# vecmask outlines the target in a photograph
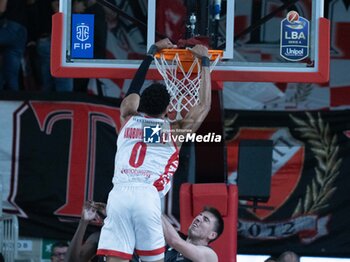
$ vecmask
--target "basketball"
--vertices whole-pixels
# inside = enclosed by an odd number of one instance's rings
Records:
[[[289,13],[288,11],[287,18],[288,22],[293,23],[299,20],[299,14],[295,11],[290,11]]]

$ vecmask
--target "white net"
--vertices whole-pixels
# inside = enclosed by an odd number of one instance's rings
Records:
[[[199,99],[199,93],[201,74],[201,70],[200,61],[198,58],[194,58],[189,67],[185,69],[178,53],[176,53],[172,60],[167,60],[164,54],[160,54],[160,56],[154,58],[156,67],[163,78],[168,91],[171,97],[170,108],[169,112],[175,112],[176,116],[174,120],[179,120],[183,118],[192,107],[198,103]],[[210,72],[211,72],[219,60],[221,56],[217,56],[215,60],[211,61],[210,68]]]

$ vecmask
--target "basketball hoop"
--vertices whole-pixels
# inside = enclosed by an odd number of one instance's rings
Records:
[[[201,74],[201,69],[200,60],[192,54],[190,50],[186,49],[164,49],[155,55],[155,64],[159,72],[163,78],[168,91],[171,97],[169,113],[175,113],[175,117],[170,117],[168,116],[171,121],[181,120],[193,106],[197,104],[199,100],[199,93]],[[211,63],[210,66],[210,72],[212,71],[219,60],[222,56],[223,52],[222,50],[209,50],[208,52]]]

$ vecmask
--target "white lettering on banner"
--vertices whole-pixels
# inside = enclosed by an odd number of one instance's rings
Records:
[[[274,222],[263,222],[251,221],[239,219],[238,228],[238,234],[247,238],[254,239],[264,240],[269,239],[281,239],[286,238],[297,235],[300,237],[302,243],[308,244],[323,236],[327,235],[329,232],[327,228],[327,225],[330,220],[330,215],[325,216],[320,218],[316,215],[304,215],[289,220]]]
[[[3,209],[7,211],[17,211],[25,217],[25,213],[15,204],[14,200],[16,196],[17,190],[17,180],[18,182],[17,174],[18,166],[13,164],[12,159],[17,159],[19,154],[17,146],[15,146],[15,152],[13,146],[15,141],[15,145],[19,145],[19,134],[15,134],[20,130],[19,124],[20,125],[18,118],[14,120],[14,117],[19,115],[29,107],[22,101],[1,101],[0,106],[0,127],[0,144],[1,148],[0,153],[0,159],[1,163],[0,176],[2,179],[2,189]],[[16,129],[13,127],[16,121]],[[8,156],[14,155],[11,159]],[[12,190],[12,194],[10,195],[11,190]],[[10,183],[12,179],[13,183]],[[10,203],[9,198],[11,201]]]

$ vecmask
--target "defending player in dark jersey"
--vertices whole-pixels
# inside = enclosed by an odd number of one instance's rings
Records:
[[[163,224],[163,228],[166,242],[171,248],[167,250],[165,262],[174,262],[178,261],[185,262],[191,261],[196,262],[217,262],[218,260],[217,253],[207,245],[215,240],[222,234],[224,227],[224,222],[218,210],[212,207],[205,207],[200,214],[197,215],[188,229],[188,235],[186,239],[182,239],[165,217],[162,218]]]

